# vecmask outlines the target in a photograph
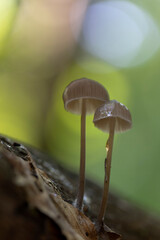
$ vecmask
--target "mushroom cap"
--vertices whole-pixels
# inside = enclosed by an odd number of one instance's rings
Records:
[[[91,114],[95,112],[96,108],[102,104],[106,101],[109,101],[109,95],[106,89],[99,83],[93,80],[87,79],[88,78],[84,78],[76,80],[75,80],[70,83],[65,89],[63,95],[64,106],[66,110],[75,114],[81,114],[82,104],[82,100],[85,101],[86,110],[86,114]]]
[[[119,102],[115,100],[113,100],[106,103],[97,108],[96,113],[95,111],[94,119],[93,121],[95,126],[105,132],[109,132],[110,123],[114,118],[115,120],[115,132],[122,132],[127,130],[131,128],[132,126],[132,120],[130,112],[126,106]]]

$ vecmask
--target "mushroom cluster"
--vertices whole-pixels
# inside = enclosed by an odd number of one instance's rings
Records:
[[[109,95],[106,89],[102,85],[95,81],[85,78],[72,81],[65,89],[63,95],[64,106],[66,110],[72,113],[81,115],[81,136],[80,159],[79,184],[76,200],[76,207],[80,210],[82,210],[82,206],[84,194],[85,182],[85,158],[86,152],[85,148],[86,142],[85,138],[86,120],[86,114],[94,114],[93,122],[96,127],[105,132],[109,132],[109,136],[106,145],[106,149],[107,155],[105,161],[105,170],[104,185],[101,205],[97,220],[97,228],[100,229],[103,224],[107,203],[109,187],[110,178],[110,174],[112,154],[114,135],[115,132],[120,132],[125,131],[131,128],[132,122],[131,115],[127,107],[115,100],[110,100]]]

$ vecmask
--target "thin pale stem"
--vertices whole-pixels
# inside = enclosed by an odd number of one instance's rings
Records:
[[[81,141],[80,164],[79,181],[79,185],[77,197],[76,206],[80,211],[82,207],[83,198],[84,194],[85,178],[85,152],[86,138],[85,134],[86,135],[85,131],[86,125],[86,107],[85,102],[86,101],[82,100],[82,104],[81,119]]]
[[[113,119],[111,119],[110,124],[109,137],[106,143],[107,156],[105,160],[105,172],[104,183],[104,187],[103,191],[102,200],[98,217],[98,226],[101,227],[103,222],[107,206],[108,194],[109,190],[110,176],[111,163],[112,155],[113,142],[114,138],[115,120]]]

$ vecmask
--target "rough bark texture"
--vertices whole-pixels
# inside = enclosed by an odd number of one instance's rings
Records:
[[[4,240],[13,239],[19,240],[22,239],[40,239],[44,240],[55,239],[66,239],[58,225],[49,217],[34,207],[32,207],[28,204],[28,200],[24,188],[19,185],[17,185],[15,177],[15,172],[12,166],[3,152],[3,148],[7,149],[23,159],[25,156],[25,151],[21,145],[16,143],[10,139],[0,136],[0,143],[1,146],[0,151],[0,239]],[[153,217],[145,213],[125,200],[113,194],[110,194],[109,199],[108,213],[105,222],[112,230],[122,235],[122,239],[127,240],[160,240],[160,220]],[[75,199],[78,179],[78,176],[61,167],[56,161],[56,160],[46,155],[31,147],[27,147],[37,167],[47,174],[56,191],[59,192],[63,199],[68,203],[73,204]],[[102,190],[98,185],[90,181],[87,181],[85,191],[84,213],[94,222],[97,216],[101,200]]]

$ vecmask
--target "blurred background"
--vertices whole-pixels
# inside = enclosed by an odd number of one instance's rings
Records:
[[[75,172],[79,172],[80,132],[80,117],[67,112],[64,109],[62,98],[63,91],[69,82],[78,78],[85,77],[96,80],[106,87],[112,99],[116,99],[124,104],[130,109],[133,120],[133,127],[130,131],[116,135],[114,143],[111,179],[111,188],[148,211],[160,214],[160,138],[160,28],[159,1],[142,0],[138,2],[134,0],[130,1],[112,0],[105,1],[95,0],[0,0],[0,132],[34,146],[54,156],[61,164]],[[108,135],[95,128],[92,122],[94,116],[87,116],[87,151],[86,176],[103,186],[105,149],[105,144]]]

